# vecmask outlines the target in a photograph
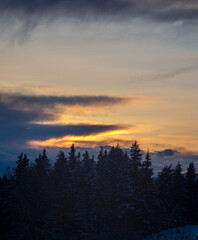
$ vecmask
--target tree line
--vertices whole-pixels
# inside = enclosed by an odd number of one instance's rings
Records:
[[[171,165],[163,167],[156,177],[154,177],[150,152],[143,154],[136,140],[132,145],[129,154],[125,153],[119,146],[113,147],[108,151],[101,147],[96,161],[87,151],[81,156],[72,145],[67,157],[63,151],[59,152],[54,164],[50,163],[45,149],[31,165],[26,154],[21,153],[16,162],[16,167],[11,175],[5,175],[0,178],[0,238],[4,240],[79,240],[121,240],[142,239],[149,234],[173,227],[184,226],[188,224],[198,224],[198,178],[194,163],[190,163],[185,174],[179,161],[175,167]]]

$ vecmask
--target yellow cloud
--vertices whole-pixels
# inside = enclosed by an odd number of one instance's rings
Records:
[[[119,141],[111,138],[117,136],[118,138],[122,135],[124,134],[128,134],[130,130],[126,129],[123,130],[118,130],[101,133],[89,135],[87,136],[65,136],[61,138],[52,138],[45,141],[29,141],[28,143],[30,147],[38,148],[41,147],[70,147],[73,143],[77,145],[79,147],[95,147],[103,143],[102,145],[104,145],[104,143],[109,144],[115,144],[115,140],[117,145],[118,142]]]

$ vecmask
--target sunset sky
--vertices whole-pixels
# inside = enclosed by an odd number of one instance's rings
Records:
[[[198,160],[198,5],[197,0],[186,1],[182,0],[139,0],[84,0],[70,1],[56,0],[30,1],[0,0],[0,162],[12,161],[14,156],[22,151],[28,151],[32,152],[46,148],[50,151],[59,148],[68,148],[73,142],[76,147],[98,149],[101,145],[108,146],[119,144],[124,148],[130,148],[132,141],[137,140],[145,152],[149,148],[154,155],[156,166],[175,159],[187,163],[192,160]]]

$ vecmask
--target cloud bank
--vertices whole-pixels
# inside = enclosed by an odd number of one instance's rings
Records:
[[[163,21],[175,21],[179,20],[190,21],[198,19],[198,4],[196,0],[187,1],[185,0],[170,0],[166,1],[156,0],[142,0],[138,1],[134,0],[78,0],[74,1],[62,0],[42,0],[44,1],[34,0],[29,1],[23,0],[0,0],[0,9],[2,12],[9,11],[16,11],[22,12],[26,14],[41,13],[49,13],[56,12],[60,13],[64,16],[81,16],[91,12],[96,15],[97,14],[103,14],[120,15],[128,17],[126,18],[137,17],[143,17],[155,19]]]
[[[55,138],[72,135],[73,136],[83,136],[118,130],[125,128],[124,126],[111,124],[81,124],[83,123],[75,124],[65,124],[59,125],[53,122],[56,118],[57,109],[60,105],[64,108],[69,106],[93,107],[96,109],[99,107],[109,106],[128,103],[130,99],[121,97],[99,96],[69,96],[71,97],[64,96],[60,97],[56,96],[35,96],[13,95],[2,93],[0,96],[0,146],[5,146],[9,143],[12,146],[20,146],[26,144],[27,141],[34,140],[40,140],[42,141],[51,138]],[[51,121],[51,124],[35,124],[36,121]]]

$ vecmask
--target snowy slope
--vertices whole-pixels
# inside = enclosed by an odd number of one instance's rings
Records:
[[[188,225],[190,226],[188,226],[181,228],[177,228],[171,229],[164,231],[160,232],[159,234],[155,234],[148,237],[144,240],[198,240],[198,226]]]

